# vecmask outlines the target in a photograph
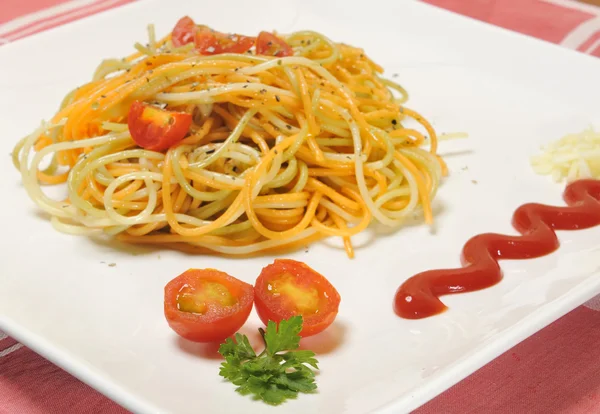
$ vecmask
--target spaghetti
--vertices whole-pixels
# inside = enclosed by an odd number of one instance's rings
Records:
[[[232,53],[224,45],[240,43],[237,35],[226,36],[198,25],[188,38],[176,30],[157,42],[151,26],[149,45],[136,45],[138,52],[121,60],[102,61],[92,81],[67,94],[55,116],[17,144],[13,157],[29,196],[48,214],[56,230],[83,235],[106,233],[126,242],[166,245],[187,251],[233,255],[248,255],[300,247],[327,236],[342,236],[348,256],[353,257],[351,237],[365,229],[374,220],[391,227],[400,226],[405,218],[422,209],[426,223],[432,221],[431,202],[446,167],[436,152],[436,133],[423,117],[403,105],[408,96],[402,87],[381,77],[382,68],[368,58],[361,49],[334,42],[319,33],[304,31],[285,35],[270,35],[290,53],[270,49],[271,55],[259,53],[261,46],[253,43],[247,51]],[[150,150],[135,143],[128,111],[137,100],[159,111],[172,111],[192,117],[191,125],[180,141],[164,150]],[[45,194],[41,186],[66,183],[68,198],[56,201]],[[422,126],[414,129],[406,125],[410,118]],[[206,35],[218,40],[214,47],[202,37]]]

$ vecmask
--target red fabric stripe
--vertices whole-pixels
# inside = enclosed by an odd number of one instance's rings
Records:
[[[595,16],[589,13],[575,9],[571,9],[539,0],[423,0],[428,3],[499,26],[535,37],[555,43],[560,42],[574,27]]]
[[[65,24],[69,22],[78,20],[84,17],[131,2],[135,0],[102,0],[91,5],[75,9],[42,19],[27,25],[18,28],[2,35],[3,38],[13,41],[42,31]]]
[[[461,414],[548,413],[600,413],[600,319],[600,313],[584,307],[580,307],[516,346],[436,398],[415,411],[414,414]]]
[[[10,337],[8,337],[0,341],[0,352],[1,352],[18,343],[17,341]]]
[[[1,3],[0,24],[8,22],[19,17],[45,9],[60,4],[68,2],[70,0],[2,0]]]
[[[127,414],[127,411],[51,363],[26,348],[22,348],[0,359],[0,413],[5,414],[46,414],[50,413],[71,414],[102,414]]]
[[[582,44],[576,49],[580,51],[585,51],[591,47],[596,41],[600,40],[600,31],[598,31],[591,36]]]

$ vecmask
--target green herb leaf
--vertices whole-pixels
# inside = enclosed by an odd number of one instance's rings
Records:
[[[303,392],[307,393],[316,390],[316,385],[312,375],[308,376],[300,371],[294,371],[296,372],[281,374],[273,378],[272,382],[280,386],[282,386],[292,391],[297,392]]]
[[[286,361],[284,366],[292,366],[300,364],[307,364],[311,366],[315,369],[319,369],[318,366],[318,361],[314,358],[316,354],[312,351],[306,350],[295,350],[282,355],[283,359]]]
[[[236,391],[243,395],[252,395],[254,399],[261,400],[268,404],[279,405],[288,399],[295,398],[299,392],[308,393],[316,390],[315,373],[312,368],[318,369],[318,362],[315,357],[315,353],[307,350],[297,350],[300,339],[299,333],[302,328],[302,316],[296,316],[286,320],[282,320],[279,325],[269,320],[266,331],[260,330],[266,345],[265,351],[257,356],[245,335],[235,334],[235,341],[229,337],[219,348],[219,353],[226,359],[221,365],[219,374],[227,380],[238,386]]]
[[[303,321],[301,316],[294,316],[287,320],[282,320],[277,327],[274,321],[269,321],[264,336],[267,352],[271,355],[287,350],[296,350],[299,346],[300,337],[299,334],[302,329],[302,323]]]

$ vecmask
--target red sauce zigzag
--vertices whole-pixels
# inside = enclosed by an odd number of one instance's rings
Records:
[[[475,236],[466,243],[463,249],[461,260],[463,267],[457,269],[431,270],[420,273],[405,281],[397,290],[394,301],[394,311],[401,317],[409,319],[419,319],[441,313],[448,308],[438,299],[442,295],[473,291],[483,289],[496,284],[502,279],[502,272],[498,263],[499,259],[523,259],[539,257],[555,251],[560,245],[554,230],[573,230],[589,228],[600,224],[600,180],[577,180],[566,187],[563,197],[569,207],[556,207],[531,203],[520,206],[514,213],[512,224],[522,236],[512,236],[488,233]]]

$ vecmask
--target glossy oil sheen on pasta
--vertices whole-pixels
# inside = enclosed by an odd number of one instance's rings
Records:
[[[149,46],[136,45],[138,52],[123,59],[102,61],[91,82],[79,87],[66,96],[57,114],[16,146],[14,160],[30,197],[52,217],[52,223],[57,230],[78,234],[106,233],[126,242],[158,244],[201,253],[248,255],[300,247],[326,236],[342,236],[349,257],[353,256],[351,237],[364,229],[374,220],[391,227],[400,227],[404,219],[421,210],[427,223],[432,221],[431,202],[446,167],[436,153],[436,135],[429,123],[417,113],[405,107],[406,93],[400,86],[381,77],[382,69],[367,57],[361,49],[334,42],[319,33],[304,31],[281,36],[293,49],[295,55],[281,58],[250,53],[201,56],[190,45],[174,48],[169,35],[157,42],[151,26]],[[173,110],[193,113],[193,125],[185,139],[165,152],[148,151],[133,143],[127,125],[128,108],[135,99]],[[64,200],[52,200],[42,190],[42,185],[66,183],[68,195]],[[417,130],[404,125],[410,117],[421,125]]]

